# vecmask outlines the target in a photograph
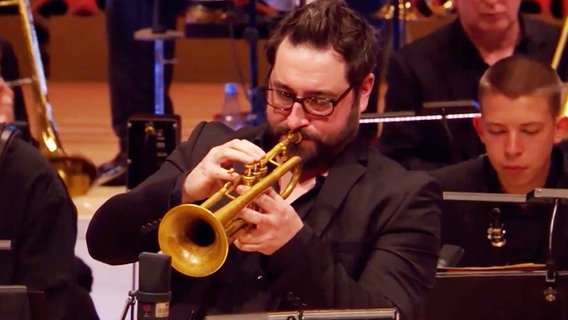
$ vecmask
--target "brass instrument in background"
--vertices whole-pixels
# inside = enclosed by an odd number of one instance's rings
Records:
[[[301,171],[301,158],[297,156],[289,157],[287,150],[287,146],[292,143],[299,143],[302,138],[299,133],[289,132],[285,139],[268,152],[262,160],[254,164],[245,166],[245,172],[234,180],[226,183],[221,189],[200,205],[184,204],[175,207],[168,211],[161,221],[158,231],[158,237],[160,248],[163,253],[171,256],[173,267],[183,274],[194,277],[204,277],[217,271],[225,262],[228,252],[229,245],[235,240],[237,232],[249,226],[243,220],[237,217],[238,212],[252,203],[254,199],[274,184],[285,174],[291,171],[292,175],[290,181],[280,194],[284,199],[288,196],[296,185]],[[234,196],[230,194],[239,184],[250,186],[249,190],[239,196]],[[225,197],[232,200],[214,213],[209,208]],[[267,163],[275,165],[275,169],[267,175]]]
[[[7,6],[17,6],[26,43],[26,56],[29,60],[30,66],[33,72],[31,84],[35,100],[33,108],[27,108],[30,117],[34,117],[32,124],[38,128],[32,128],[32,135],[38,141],[40,151],[52,164],[64,182],[71,197],[85,194],[95,181],[97,174],[96,166],[88,159],[81,157],[67,155],[63,149],[56,131],[51,111],[51,106],[47,98],[47,83],[44,71],[32,14],[28,0],[0,0],[0,7]]]
[[[394,12],[394,6],[398,6],[399,18],[400,21],[410,21],[419,19],[420,17],[436,17],[445,16],[453,13],[455,8],[454,1],[450,0],[388,0],[383,4],[379,10],[372,15],[375,18],[389,20],[393,18]]]
[[[568,15],[564,21],[558,41],[551,63],[551,67],[556,70],[557,69],[564,52],[565,47],[568,36]],[[568,101],[566,93],[565,95],[563,103],[562,115],[568,116]],[[565,140],[568,137],[564,137]]]
[[[418,10],[423,16],[428,17],[432,16],[436,17],[449,15],[449,14],[453,13],[455,8],[454,1],[450,0],[416,0],[415,5]]]

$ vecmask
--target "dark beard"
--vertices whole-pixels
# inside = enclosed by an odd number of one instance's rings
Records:
[[[321,139],[321,137],[310,134],[301,129],[300,130],[303,140],[308,140],[315,143],[315,149],[309,151],[302,148],[301,144],[292,144],[287,147],[288,154],[292,156],[296,155],[302,157],[302,165],[305,170],[309,170],[321,168],[328,168],[335,159],[355,137],[357,133],[359,124],[358,109],[353,105],[351,111],[348,117],[346,125],[341,132],[331,140],[327,141]],[[279,141],[289,132],[288,128],[284,126],[274,128],[268,124],[268,132],[271,145],[275,145]]]

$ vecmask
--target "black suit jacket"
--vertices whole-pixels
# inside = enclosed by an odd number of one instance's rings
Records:
[[[0,161],[0,240],[11,240],[11,250],[0,250],[0,285],[24,285],[31,290],[45,292],[48,303],[53,312],[52,320],[68,320],[75,319],[96,320],[98,316],[88,292],[78,284],[77,278],[92,277],[90,269],[74,255],[74,250],[77,233],[77,216],[76,209],[66,190],[63,182],[47,159],[43,157],[35,147],[19,138],[13,138],[6,148],[4,156]]]
[[[433,285],[439,246],[439,206],[440,192],[437,184],[423,173],[408,172],[392,161],[382,156],[365,141],[357,140],[337,157],[319,192],[307,197],[309,208],[302,230],[286,245],[270,256],[254,253],[244,253],[231,246],[227,261],[217,273],[205,278],[190,278],[174,272],[173,295],[170,319],[186,319],[192,313],[223,314],[294,309],[301,303],[308,309],[341,308],[398,307],[405,319],[415,319],[425,295]],[[242,138],[255,141],[265,131],[264,127],[246,128],[234,133],[218,123],[201,123],[194,130],[189,140],[179,146],[156,173],[130,192],[113,197],[96,212],[87,231],[88,250],[94,258],[110,264],[133,263],[141,251],[158,251],[157,236],[157,221],[172,207],[179,204],[181,184],[186,175],[206,154],[212,147],[234,138]]]
[[[390,58],[387,74],[388,89],[385,100],[386,111],[420,111],[424,102],[460,100],[477,100],[478,82],[488,66],[482,59],[475,47],[468,38],[459,21],[456,20],[425,37],[408,44]],[[449,120],[449,130],[453,139],[449,135],[440,122],[430,121],[385,124],[379,143],[381,151],[411,169],[432,169],[474,158],[483,153],[484,149],[469,119],[463,120]],[[559,28],[543,21],[520,16],[522,38],[515,50],[515,54],[526,54],[548,64],[551,62],[559,34]],[[568,79],[568,66],[563,59],[558,68],[558,73],[563,80]]]
[[[504,265],[529,262],[540,263],[546,263],[547,259],[548,233],[552,209],[552,205],[534,204],[524,207],[514,204],[469,202],[461,201],[444,201],[443,206],[442,231],[442,243],[457,245],[466,250],[458,266],[483,266]],[[430,172],[440,183],[444,191],[494,193],[502,193],[496,174],[486,156],[456,164]],[[556,219],[553,243],[554,258],[559,269],[568,269],[568,208],[567,204],[560,204]],[[546,184],[546,188],[568,188],[568,165],[563,153],[556,147],[553,152],[553,161]],[[501,220],[505,226],[507,243],[501,248],[493,247],[487,237],[487,229],[493,220],[491,213],[492,208],[499,208],[501,212]]]

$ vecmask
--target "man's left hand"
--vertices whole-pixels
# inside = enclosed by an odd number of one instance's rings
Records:
[[[252,202],[259,209],[258,211],[248,207],[242,210],[239,214],[240,219],[241,218],[254,226],[240,231],[234,243],[239,250],[250,252],[258,252],[268,255],[272,254],[283,246],[288,242],[300,231],[303,226],[303,222],[298,215],[292,206],[285,201],[273,188],[269,188]],[[248,188],[244,186],[238,186],[237,191],[241,193]]]

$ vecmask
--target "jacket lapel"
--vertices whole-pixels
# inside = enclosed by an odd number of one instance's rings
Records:
[[[358,138],[345,149],[337,158],[333,165],[311,210],[312,212],[307,217],[306,222],[312,229],[319,238],[331,221],[334,216],[339,212],[342,204],[354,185],[366,171],[366,164],[368,157],[368,152],[369,148],[368,143],[364,138]]]

